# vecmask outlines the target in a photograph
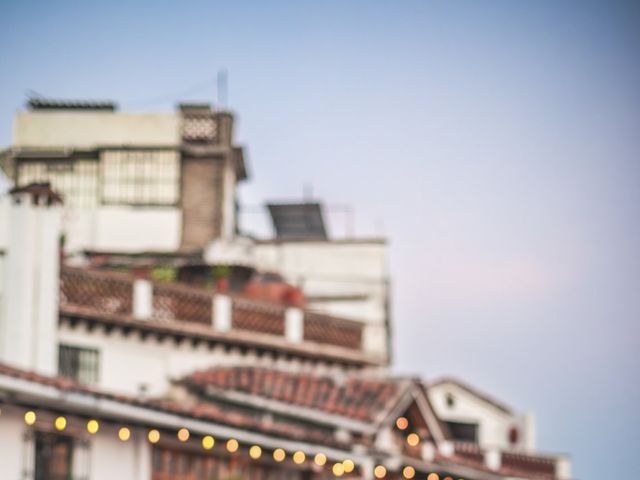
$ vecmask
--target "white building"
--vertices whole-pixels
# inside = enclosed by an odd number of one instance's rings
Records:
[[[388,288],[384,241],[375,240],[332,240],[319,234],[319,207],[303,205],[316,211],[313,227],[292,238],[276,224],[277,238],[266,241],[235,235],[235,212],[225,207],[243,170],[236,147],[207,145],[223,128],[209,121],[219,115],[201,107],[183,108],[181,115],[134,121],[135,127],[108,106],[42,103],[17,127],[16,144],[4,156],[5,171],[13,172],[18,185],[6,198],[0,230],[3,275],[0,284],[0,460],[4,477],[12,480],[109,479],[135,480],[258,479],[319,480],[340,477],[363,479],[431,478],[481,480],[514,479],[565,480],[571,477],[565,457],[536,455],[529,439],[530,425],[521,425],[523,435],[507,445],[503,435],[517,418],[456,382],[442,382],[427,389],[421,380],[388,375]],[[215,266],[277,273],[305,292],[306,304],[285,298],[257,297],[248,290],[219,289],[149,277],[148,268],[166,267],[169,262],[198,270]],[[140,191],[128,188],[132,165],[165,164],[154,148],[180,124],[184,143],[187,116],[197,113],[196,143],[180,144],[180,173],[168,183],[185,185],[177,194],[170,185],[158,189],[157,174],[141,180],[144,199],[160,199],[172,191],[181,198],[173,205],[138,205]],[[217,207],[190,212],[187,187],[190,166],[198,173],[211,167],[213,151],[224,159],[219,167],[232,180],[213,189],[222,200]],[[20,177],[70,186],[86,185],[80,156],[92,150],[98,186],[87,182],[96,203],[77,208],[78,190],[63,190],[72,204],[67,207],[48,183],[21,185]],[[104,232],[76,212],[99,216],[115,208],[122,219],[147,221],[154,227],[124,229],[116,222],[110,227],[125,233]],[[79,248],[86,262],[67,264],[59,241],[65,233],[64,249]],[[111,150],[127,173],[111,184]],[[118,206],[104,205],[105,195],[123,195]],[[160,222],[156,216],[173,215],[177,222]],[[475,438],[459,438],[473,424]],[[113,271],[119,261],[132,268]],[[60,165],[52,152],[66,155]],[[105,143],[119,138],[118,148]],[[191,222],[189,215],[209,220]],[[143,251],[153,243],[159,250]]]

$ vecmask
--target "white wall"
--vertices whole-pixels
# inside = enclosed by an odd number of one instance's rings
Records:
[[[3,224],[3,228],[8,230],[9,236],[6,253],[3,257],[2,303],[0,305],[0,360],[11,365],[45,374],[53,374],[55,370],[55,338],[57,326],[57,318],[59,283],[59,270],[58,253],[61,205],[45,205],[43,197],[38,200],[42,203],[34,206],[32,194],[23,192],[15,195],[11,203],[9,217]]]
[[[151,463],[150,446],[146,439],[146,430],[139,428],[130,428],[132,436],[127,442],[119,441],[117,433],[119,427],[115,425],[101,425],[100,431],[95,435],[91,437],[91,449],[89,470],[90,474],[90,480],[151,480]]]
[[[194,348],[188,339],[177,346],[172,338],[167,338],[160,342],[151,334],[143,342],[138,333],[132,333],[126,338],[117,330],[106,336],[100,327],[89,332],[81,325],[71,329],[66,323],[59,327],[58,338],[61,344],[97,349],[99,353],[99,362],[98,385],[102,390],[132,395],[140,395],[142,385],[146,385],[146,396],[160,396],[167,393],[172,379],[178,379],[196,371],[218,366],[252,365],[256,366],[289,368],[296,371],[340,371],[340,367],[336,366],[327,367],[321,363],[315,364],[307,364],[297,360],[283,360],[270,355],[259,357],[253,353],[242,354],[238,348],[233,348],[227,353],[220,344],[211,350],[203,342]]]
[[[9,480],[19,480],[23,478],[22,474],[23,460],[25,449],[23,443],[23,435],[25,426],[19,411],[7,406],[1,405],[2,411],[0,414],[0,464],[2,471],[2,478]]]
[[[509,414],[503,411],[452,383],[444,383],[429,387],[428,391],[430,400],[437,414],[442,420],[478,424],[478,441],[481,446],[489,449],[496,448],[504,450],[517,449],[524,449],[526,434],[521,417],[516,413]],[[509,441],[509,432],[513,426],[517,427],[519,432],[518,443],[513,446]],[[450,407],[447,403],[447,397],[450,393],[454,399],[454,405]]]
[[[182,211],[177,207],[141,207],[119,206],[101,206],[95,209],[63,208],[62,217],[62,230],[66,235],[65,251],[73,253],[88,249],[95,250],[131,252],[142,251],[174,251],[179,248],[182,228]],[[9,194],[0,198],[0,251],[7,251],[9,232]]]
[[[74,422],[74,431],[70,436],[89,440],[89,452],[76,446],[73,453],[73,478],[88,478],[92,480],[151,480],[151,448],[145,437],[146,430],[131,428],[132,436],[128,442],[119,441],[117,434],[118,425],[100,424],[99,433],[90,436],[78,423],[80,421],[70,417],[68,422]],[[23,468],[27,468],[32,475],[35,470],[33,441],[25,442],[24,435],[31,429],[52,430],[50,418],[42,422],[42,410],[37,410],[39,422],[32,428],[24,423],[23,416],[26,409],[13,406],[4,406],[0,418],[0,465],[2,469],[1,479],[10,480],[24,480]]]
[[[388,274],[386,260],[386,244],[378,241],[355,241],[315,242],[286,242],[258,243],[255,247],[255,260],[257,268],[264,271],[275,271],[281,273],[288,282],[302,287],[306,295],[312,298],[318,296],[329,297],[333,296],[337,299],[330,301],[311,301],[312,306],[327,313],[370,322],[379,323],[385,320],[384,304]],[[362,296],[366,299],[348,300],[348,296]],[[339,297],[346,298],[339,301]]]
[[[110,251],[132,252],[141,251],[172,251],[179,248],[182,225],[182,214],[179,208],[173,207],[141,207],[119,206],[101,206],[95,209],[65,208],[63,215],[63,230],[66,234],[66,240],[65,251],[70,252],[76,252],[87,249]]]
[[[58,338],[61,344],[97,349],[99,353],[99,387],[105,390],[135,395],[140,394],[142,385],[146,387],[146,393],[151,396],[167,394],[171,378],[178,378],[199,369],[203,369],[227,361],[223,353],[211,352],[204,344],[194,349],[188,341],[183,342],[179,347],[174,344],[173,339],[169,338],[159,342],[150,336],[143,342],[136,333],[125,338],[117,331],[106,337],[98,328],[89,334],[84,328],[69,329],[66,325],[59,328]]]
[[[30,111],[28,112],[18,112],[15,117],[13,140],[13,147],[50,147],[93,148],[97,146],[121,146],[126,145],[151,146],[175,146],[180,144],[180,115],[176,113],[126,113],[102,111]]]

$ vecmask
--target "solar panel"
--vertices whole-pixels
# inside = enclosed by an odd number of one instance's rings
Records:
[[[285,240],[326,240],[328,239],[323,217],[321,204],[317,203],[288,203],[284,204],[267,204],[270,213],[277,238]]]

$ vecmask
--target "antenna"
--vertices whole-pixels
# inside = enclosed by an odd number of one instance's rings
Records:
[[[307,203],[311,202],[313,198],[313,186],[311,183],[307,183],[303,185],[303,200],[306,204]]]
[[[227,109],[228,91],[228,77],[226,69],[222,69],[218,71],[217,78],[217,99],[218,107],[222,109]]]

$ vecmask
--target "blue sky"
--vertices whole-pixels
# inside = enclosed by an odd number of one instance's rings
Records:
[[[21,2],[0,5],[0,146],[10,145],[12,114],[22,107],[29,88],[50,97],[115,99],[127,110],[168,110],[179,100],[215,100],[215,75],[223,67],[229,72],[229,104],[239,115],[237,137],[247,145],[252,179],[240,192],[244,203],[255,206],[268,198],[299,198],[306,183],[329,205],[353,205],[356,231],[364,235],[383,233],[391,237],[390,268],[394,282],[395,370],[434,376],[455,374],[516,406],[537,412],[539,447],[572,454],[576,478],[640,477],[640,380],[640,6],[631,2],[554,1],[288,2]],[[336,214],[332,224],[337,235],[344,230],[344,221]]]

